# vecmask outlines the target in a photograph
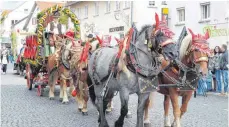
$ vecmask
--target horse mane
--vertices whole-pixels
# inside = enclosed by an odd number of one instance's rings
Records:
[[[146,32],[144,31],[150,27],[152,27],[152,25],[148,24],[143,26],[142,26],[141,30],[139,32],[138,36],[142,34],[144,32]]]
[[[186,55],[186,51],[187,51],[189,46],[192,39],[192,38],[191,34],[186,35],[188,36],[184,36],[186,37],[182,40],[181,45],[179,50],[180,54],[179,60],[180,59],[184,59],[182,58]]]

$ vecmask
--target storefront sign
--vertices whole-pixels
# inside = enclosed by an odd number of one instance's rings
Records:
[[[207,29],[209,30],[210,37],[214,37],[225,36],[229,36],[229,28],[217,28],[217,26],[213,25],[215,26],[207,26],[203,28],[203,33],[206,33]]]
[[[109,31],[110,32],[123,31],[124,31],[124,26],[122,26],[118,27],[110,28]]]

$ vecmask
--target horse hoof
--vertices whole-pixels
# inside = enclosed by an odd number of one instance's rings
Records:
[[[144,123],[144,127],[151,127],[151,124],[149,123]]]
[[[50,100],[54,100],[54,97],[49,97]]]
[[[131,114],[127,114],[126,117],[127,118],[132,118],[132,115]]]
[[[111,110],[106,110],[106,114],[110,114],[111,112]]]
[[[83,117],[84,116],[88,116],[88,113],[86,112],[82,112]]]
[[[82,112],[82,109],[80,108],[77,109],[79,110],[77,111]]]
[[[64,101],[64,102],[61,103],[63,104],[68,104],[69,102],[68,101]]]
[[[63,98],[59,98],[59,101],[62,102],[63,100]]]

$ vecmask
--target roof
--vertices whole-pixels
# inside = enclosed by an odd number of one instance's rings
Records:
[[[57,5],[62,6],[65,4],[62,2],[48,2],[36,1],[36,3],[38,7],[40,10],[41,11],[42,11],[57,4]]]

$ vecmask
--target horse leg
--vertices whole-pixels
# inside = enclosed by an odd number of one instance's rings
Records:
[[[152,104],[151,104],[153,100],[152,99],[152,93],[150,93],[150,95],[146,102],[144,109],[144,126],[146,127],[151,126],[150,123],[151,125],[149,118],[149,109],[150,109]]]
[[[82,111],[83,107],[83,82],[81,81],[77,82],[79,83],[78,86],[78,93],[77,97],[78,105],[78,110],[81,111]]]
[[[83,105],[82,114],[84,115],[88,115],[88,114],[87,111],[88,113],[87,107],[87,103],[89,98],[88,95],[88,86],[84,81],[83,84],[83,92],[82,90],[83,94]]]
[[[105,112],[108,101],[107,104],[105,100],[104,102],[102,95],[101,97],[101,92],[103,89],[103,85],[100,85],[96,86],[95,84],[94,89],[96,97],[96,99],[95,103],[97,108],[99,112],[99,117],[98,121],[99,123],[99,127],[109,127],[109,126],[105,117]],[[105,101],[105,105],[104,103]]]
[[[60,85],[60,88],[59,101],[61,101],[62,103],[63,99],[63,86],[62,82],[58,85]]]
[[[70,79],[69,82],[70,83],[69,88],[70,86],[69,91],[69,97],[71,97],[71,94],[74,89],[73,80],[74,79]]]
[[[140,127],[144,127],[143,117],[144,115],[144,109],[146,105],[146,103],[149,97],[150,93],[143,93],[139,95],[138,96],[138,101],[137,116],[137,125],[135,126]]]
[[[108,104],[107,107],[106,112],[109,113],[112,111],[112,99],[111,99]]]
[[[66,79],[62,79],[61,82],[62,80],[63,90],[63,99],[62,103],[64,104],[69,102],[67,92],[67,88]]]
[[[120,114],[121,114],[118,119],[115,123],[115,127],[122,127],[124,123],[124,119],[128,112],[128,106],[129,94],[128,90],[124,89],[121,89],[119,93],[120,93],[121,106],[121,110]]]
[[[181,113],[180,118],[182,117],[187,110],[188,103],[190,100],[192,95],[192,91],[187,91],[187,94],[182,97],[182,105],[180,109]]]
[[[173,110],[174,120],[172,124],[173,127],[181,127],[180,120],[180,112],[178,100],[178,95],[177,88],[169,88],[169,93],[171,100],[173,108]]]
[[[58,80],[58,73],[59,72],[55,71],[50,74],[49,75],[49,82],[48,83],[50,88],[49,93],[49,99],[52,100],[54,99],[54,93],[56,81]]]
[[[169,115],[169,111],[170,101],[170,97],[168,95],[164,95],[164,126],[166,127],[170,127],[171,125]]]

